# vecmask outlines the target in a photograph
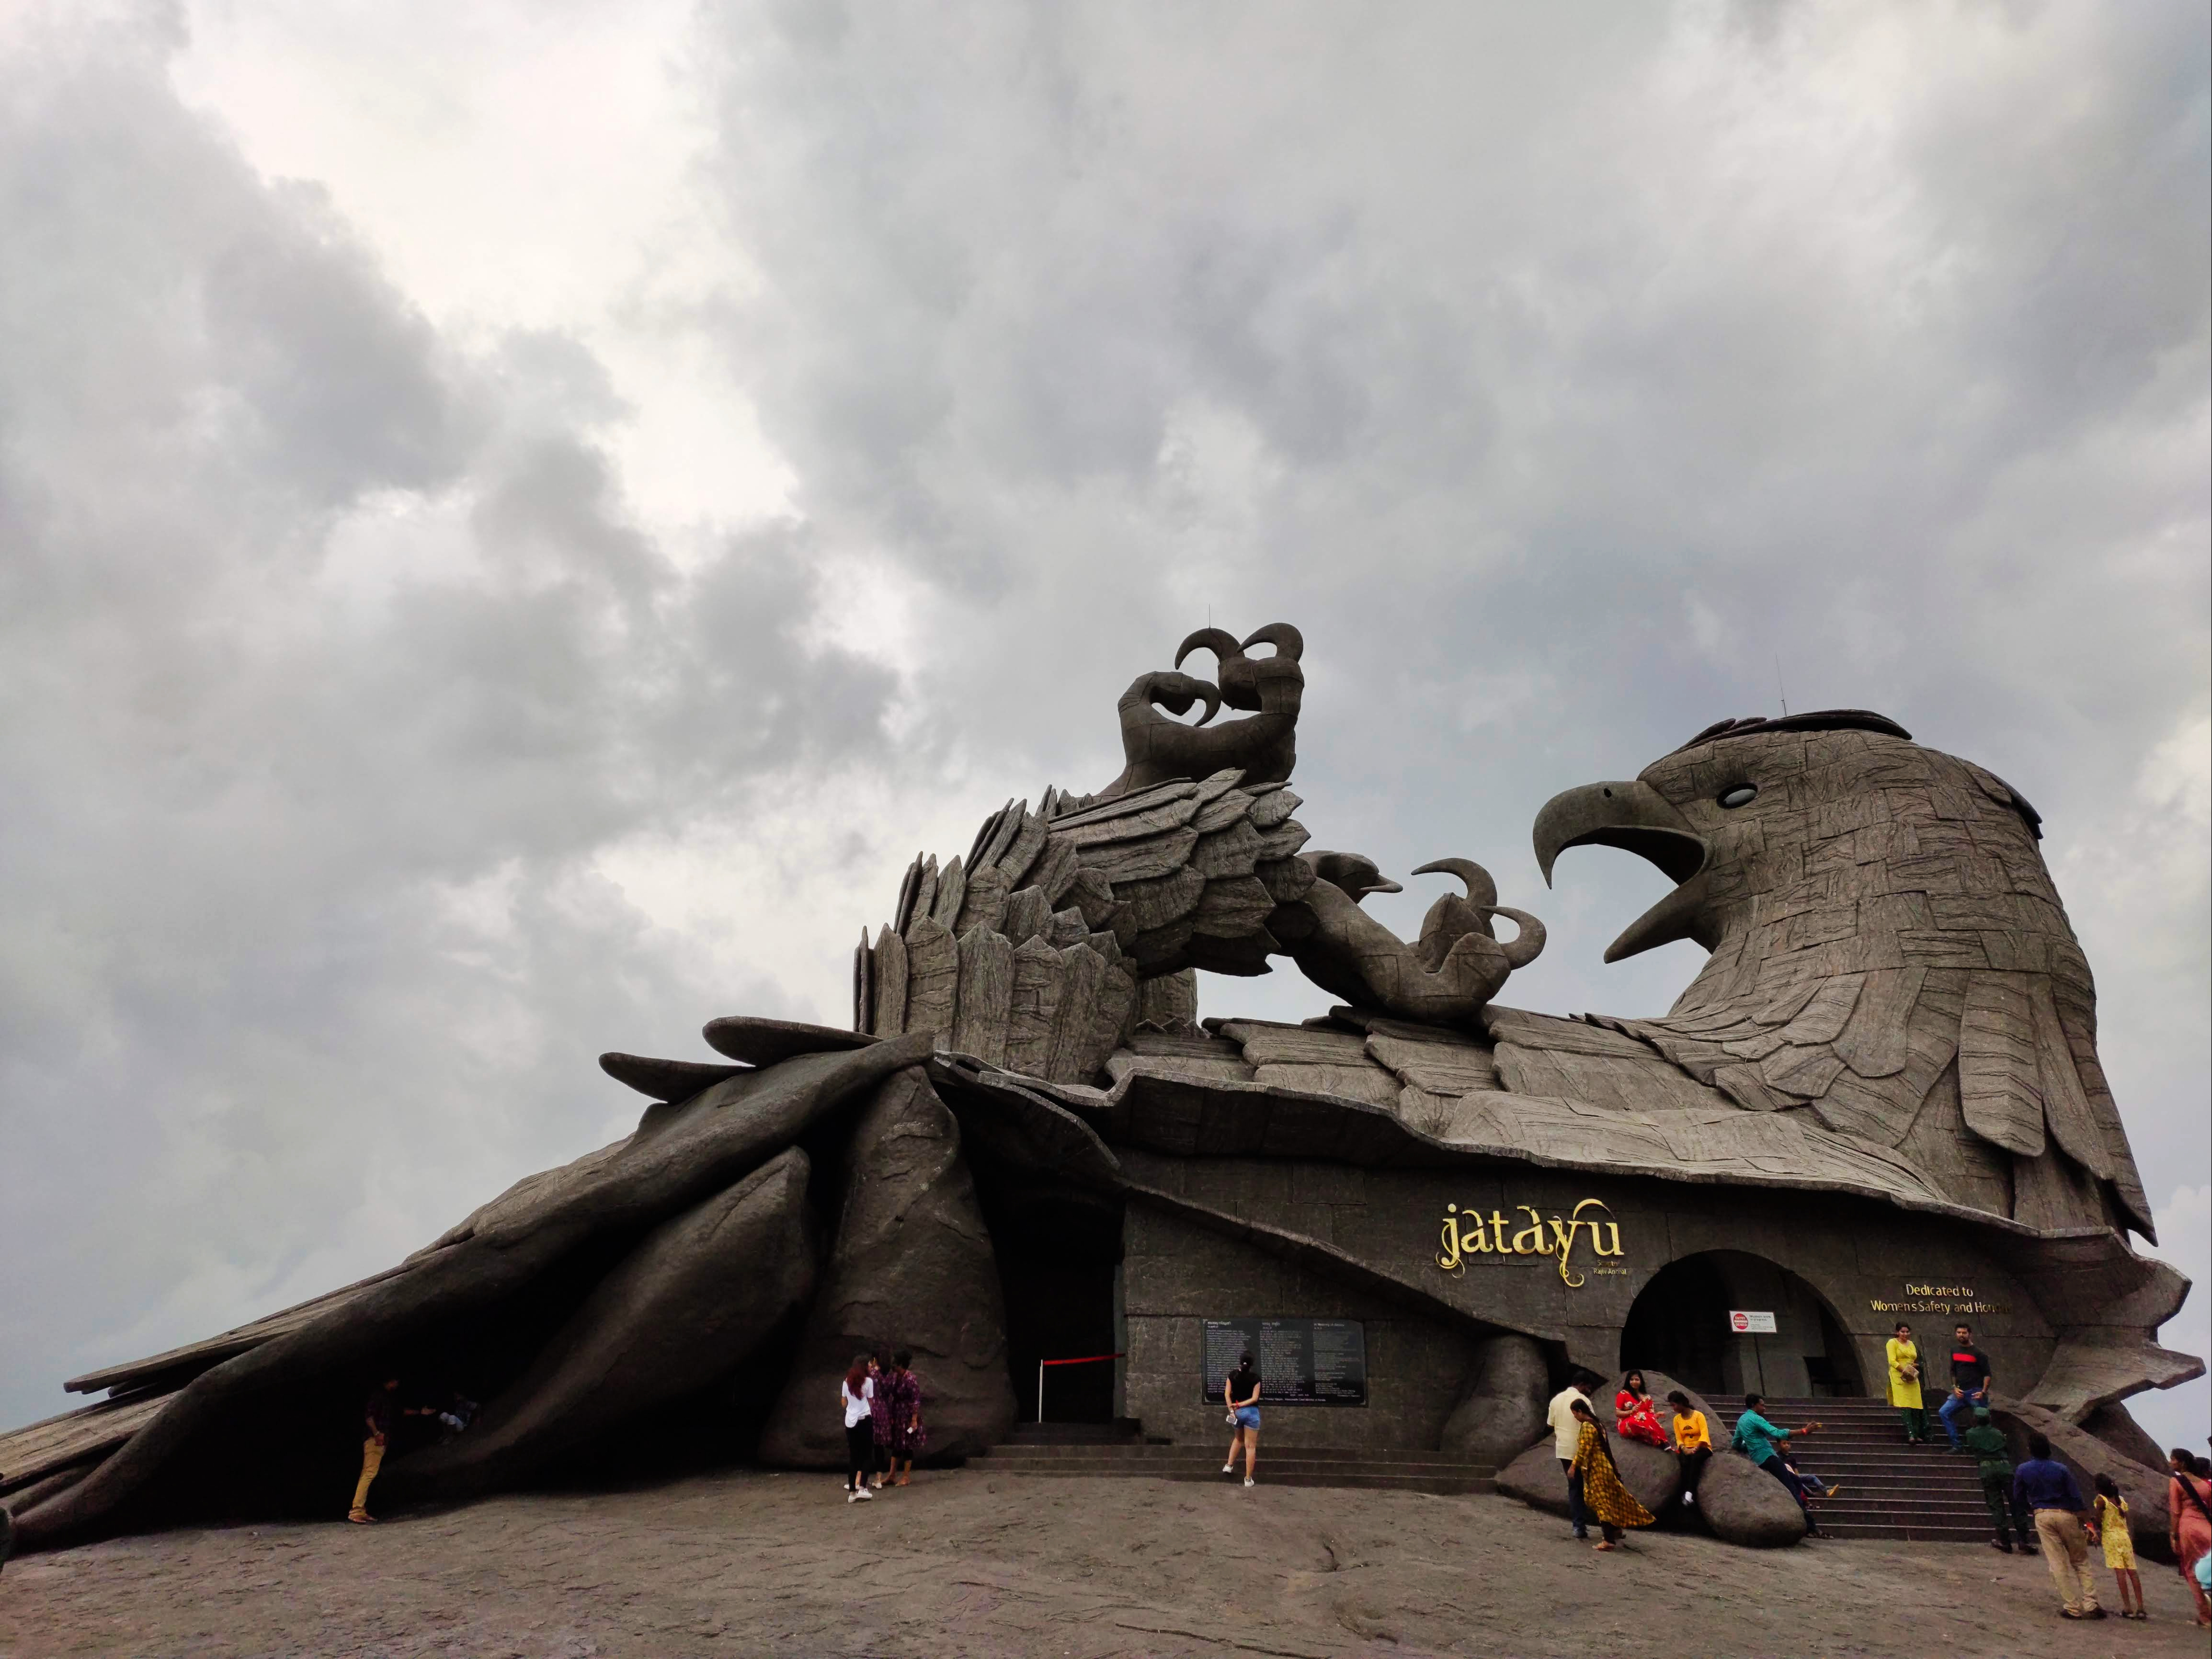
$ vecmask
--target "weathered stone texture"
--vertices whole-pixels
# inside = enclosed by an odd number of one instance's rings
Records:
[[[840,1468],[845,1454],[837,1383],[854,1353],[911,1347],[925,1392],[923,1412],[932,1459],[980,1453],[1010,1431],[1016,1410],[1006,1364],[1005,1315],[997,1269],[954,1121],[920,1068],[902,1072],[882,1085],[854,1124],[848,1157],[848,1176],[833,1248],[786,1386],[761,1439],[763,1461],[791,1467]]]

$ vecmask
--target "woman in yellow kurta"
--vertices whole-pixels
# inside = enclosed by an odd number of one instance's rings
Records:
[[[1615,1549],[1623,1528],[1652,1525],[1655,1518],[1621,1483],[1605,1436],[1588,1403],[1577,1399],[1571,1406],[1578,1425],[1577,1453],[1570,1467],[1570,1476],[1579,1475],[1584,1507],[1599,1521],[1603,1539],[1593,1547],[1604,1552]]]
[[[1886,1346],[1888,1373],[1888,1402],[1900,1413],[1908,1443],[1924,1443],[1927,1438],[1919,1367],[1919,1352],[1912,1340],[1910,1324],[1900,1322]]]

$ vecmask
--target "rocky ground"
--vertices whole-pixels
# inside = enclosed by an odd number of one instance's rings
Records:
[[[2146,1571],[2152,1623],[2061,1621],[2042,1562],[1967,1547],[1813,1542],[1787,1552],[1749,1553],[1688,1534],[1644,1534],[1612,1557],[1570,1541],[1564,1525],[1504,1498],[1009,1477],[934,1473],[870,1504],[846,1505],[835,1477],[732,1473],[641,1491],[510,1497],[360,1528],[338,1523],[175,1532],[16,1560],[0,1573],[0,1654],[26,1659],[51,1655],[559,1656],[1049,1655],[1297,1655],[1668,1656],[2199,1655],[2207,1649],[2171,1568]]]

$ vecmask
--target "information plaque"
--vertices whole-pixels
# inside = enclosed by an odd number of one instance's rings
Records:
[[[1246,1318],[1204,1321],[1202,1395],[1210,1403],[1220,1403],[1224,1382],[1243,1353],[1251,1352],[1261,1376],[1262,1410],[1272,1405],[1364,1406],[1367,1402],[1364,1325],[1357,1321],[1294,1318]]]

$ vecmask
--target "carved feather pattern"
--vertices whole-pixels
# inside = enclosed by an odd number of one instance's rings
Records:
[[[2095,1049],[2094,983],[2038,848],[2034,813],[1995,775],[1949,756],[1876,732],[1767,732],[1678,752],[1643,775],[1671,801],[1698,803],[1755,768],[1780,805],[1711,836],[1717,942],[1703,971],[1663,1019],[1604,1022],[1649,1042],[1685,1072],[1754,1111],[1808,1107],[1827,1128],[1908,1152],[1960,1200],[2072,1226],[2106,1220],[2097,1183],[2106,1182],[2130,1223],[2148,1232],[2150,1211]],[[1932,1125],[1982,1145],[1942,1149]],[[2042,1167],[2058,1158],[2074,1171]]]
[[[893,921],[855,962],[855,1023],[882,1036],[929,1030],[942,1047],[1055,1081],[1088,1080],[1098,1073],[1135,1012],[1139,982],[1196,967],[1243,975],[1265,973],[1277,945],[1266,927],[1273,910],[1304,893],[1312,872],[1293,856],[1307,836],[1292,817],[1298,798],[1278,784],[1243,789],[1243,773],[1230,769],[1203,780],[1175,780],[1102,803],[1048,789],[1036,809],[1012,801],[981,823],[965,858],[918,857],[902,881]]]

